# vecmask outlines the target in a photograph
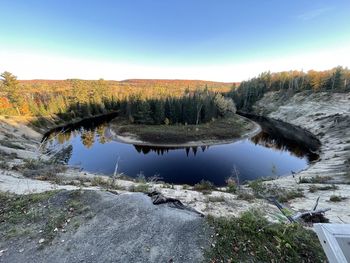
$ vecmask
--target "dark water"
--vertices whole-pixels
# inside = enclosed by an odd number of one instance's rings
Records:
[[[132,177],[142,174],[147,177],[157,175],[164,181],[169,183],[193,185],[203,179],[208,180],[219,186],[224,185],[226,178],[230,176],[234,167],[239,171],[239,182],[256,179],[261,177],[286,175],[306,168],[310,162],[316,159],[317,155],[313,154],[306,145],[289,138],[287,139],[275,129],[274,125],[265,120],[263,122],[263,131],[251,139],[246,139],[235,143],[202,147],[178,148],[171,148],[139,146],[113,141],[109,135],[108,119],[103,119],[84,122],[74,126],[65,127],[64,132],[53,131],[47,138],[47,149],[59,152],[58,157],[68,164],[81,167],[83,170],[111,175],[114,173],[116,163],[119,158],[118,171]]]

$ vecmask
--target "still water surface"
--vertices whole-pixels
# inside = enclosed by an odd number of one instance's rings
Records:
[[[165,182],[177,184],[188,184],[192,185],[202,180],[208,180],[219,186],[224,185],[226,180],[231,174],[234,167],[239,171],[239,182],[270,176],[282,176],[305,169],[311,161],[316,158],[305,146],[284,138],[278,132],[263,128],[261,133],[252,138],[228,144],[216,145],[203,147],[175,148],[140,146],[113,141],[110,135],[108,120],[103,119],[92,121],[86,121],[78,125],[66,127],[63,132],[52,132],[47,138],[46,148],[52,150],[61,152],[60,156],[61,160],[70,165],[79,166],[82,170],[110,175],[114,173],[116,163],[119,158],[118,172],[133,177],[142,174],[147,177],[157,175]]]

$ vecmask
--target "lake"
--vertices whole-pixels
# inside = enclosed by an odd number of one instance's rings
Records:
[[[118,163],[118,172],[131,177],[143,176],[147,177],[158,176],[163,181],[168,183],[193,185],[202,180],[208,180],[219,186],[225,185],[225,180],[231,175],[237,176],[232,172],[234,168],[238,173],[240,183],[249,180],[272,176],[284,176],[307,168],[310,163],[319,157],[305,144],[292,138],[287,138],[276,129],[275,124],[268,123],[267,119],[261,120],[262,132],[251,138],[228,144],[198,147],[176,148],[141,146],[123,143],[113,140],[110,134],[109,123],[113,116],[86,120],[78,124],[66,126],[62,129],[53,131],[46,136],[46,149],[53,152],[59,152],[58,156],[61,161],[69,165],[76,166],[85,171],[109,175],[113,175],[117,161]]]

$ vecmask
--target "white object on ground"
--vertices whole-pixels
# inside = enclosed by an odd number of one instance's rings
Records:
[[[350,224],[333,224],[322,223],[318,224],[314,224],[314,228],[330,263],[345,263],[350,262]]]

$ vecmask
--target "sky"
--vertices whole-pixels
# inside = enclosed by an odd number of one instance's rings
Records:
[[[122,80],[131,78],[162,79],[198,79],[230,82],[246,80],[268,70],[273,72],[287,70],[325,70],[339,65],[350,67],[350,0],[285,0],[154,0],[44,0],[0,0],[0,72],[7,70],[18,76],[19,79],[65,79],[69,78]]]

